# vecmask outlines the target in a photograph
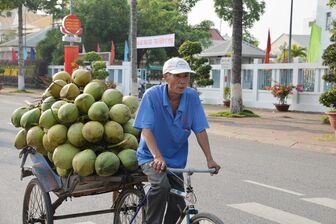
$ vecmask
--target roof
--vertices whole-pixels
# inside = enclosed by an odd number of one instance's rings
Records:
[[[218,30],[214,28],[211,28],[209,31],[211,35],[211,40],[224,40],[224,38],[223,38]]]
[[[232,54],[232,39],[228,40],[220,41],[213,41],[213,45],[206,49],[201,52],[200,56],[203,57],[227,56],[228,56]],[[242,43],[242,56],[244,57],[248,57],[263,58],[265,55],[265,51],[262,50],[244,41]]]
[[[40,41],[44,40],[48,31],[51,30],[51,26],[47,28],[41,29],[40,31],[33,33],[27,35],[25,39],[25,36],[23,42],[24,47],[36,47],[36,46]],[[13,39],[13,40],[0,44],[0,48],[3,47],[17,47],[18,45],[18,38]]]
[[[310,35],[301,35],[293,34],[292,37],[292,41],[297,43],[298,44],[302,47],[308,48],[309,45]],[[285,37],[288,39],[289,39],[289,34],[286,34],[284,33],[282,34],[274,41],[271,43],[273,44],[279,40],[280,38]]]

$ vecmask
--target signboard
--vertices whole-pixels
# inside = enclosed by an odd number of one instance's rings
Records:
[[[74,15],[69,15],[64,17],[62,23],[62,27],[67,34],[79,34],[80,31],[81,33],[81,25],[80,21],[78,17]]]
[[[175,34],[166,34],[168,35],[149,36],[141,37],[137,37],[137,49],[151,48],[170,47],[174,47],[175,45]]]
[[[68,35],[64,35],[62,38],[62,41],[65,42],[65,41],[70,42],[75,42],[80,43],[81,41],[81,37],[80,37],[76,35],[70,35],[72,36]]]

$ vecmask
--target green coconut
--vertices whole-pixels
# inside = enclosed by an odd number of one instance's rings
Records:
[[[74,103],[77,107],[79,111],[83,114],[87,114],[89,109],[91,106],[95,101],[94,97],[92,95],[85,93],[78,95],[75,99]]]
[[[96,121],[90,121],[85,124],[84,125],[82,131],[83,136],[87,141],[91,143],[95,143],[100,141],[103,139],[104,133],[104,127],[100,122]]]
[[[48,137],[48,136],[49,135],[45,134],[44,133],[42,141],[44,149],[49,153],[53,153],[53,152],[58,145],[57,146],[54,142],[54,144],[51,142],[49,142]]]
[[[53,97],[55,98],[59,98],[60,96],[60,92],[64,85],[65,86],[67,83],[65,81],[61,80],[56,80],[52,82],[48,88],[48,90]]]
[[[138,142],[137,138],[133,135],[128,133],[124,133],[124,140],[120,147],[118,148],[123,149],[132,149],[136,150],[138,147]]]
[[[86,86],[91,80],[91,75],[90,71],[83,69],[77,69],[72,73],[72,77],[73,81],[77,86],[82,87]]]
[[[115,105],[111,107],[109,114],[111,120],[115,121],[122,125],[126,123],[131,117],[131,113],[129,107],[123,104],[115,104]]]
[[[80,93],[80,91],[78,87],[74,83],[70,83],[63,86],[63,87],[60,92],[60,97],[63,98],[70,100],[74,100]]]
[[[53,153],[53,155],[52,159],[55,166],[60,168],[63,169],[68,169],[72,168],[72,161],[75,155],[80,152],[80,149],[79,149],[74,146],[70,144],[63,144],[58,146],[57,146]]]
[[[52,157],[53,153],[49,152],[47,152],[47,157],[50,162],[52,162]]]
[[[25,107],[22,107],[15,109],[11,116],[11,120],[12,124],[16,127],[20,127],[20,122],[21,118],[23,115],[25,113],[29,111],[29,109]]]
[[[126,170],[131,172],[137,170],[139,166],[138,163],[137,158],[136,151],[132,149],[125,149],[118,153],[118,157],[119,157],[121,163]]]
[[[48,129],[54,125],[57,124],[57,121],[51,110],[52,109],[47,109],[49,110],[44,111],[41,115],[39,119],[39,126],[43,128]]]
[[[83,92],[91,95],[95,98],[96,101],[100,100],[105,90],[106,89],[102,88],[101,84],[100,84],[97,82],[91,82],[87,84],[84,88]]]
[[[139,100],[134,96],[124,96],[122,100],[122,103],[126,105],[130,108],[131,114],[135,113],[137,111],[139,104]]]
[[[43,112],[51,108],[52,104],[56,102],[57,100],[52,96],[50,96],[45,99],[43,101],[41,105],[41,111]]]
[[[92,104],[88,112],[88,116],[90,119],[91,120],[95,121],[99,121],[103,122],[107,120],[109,117],[109,109],[107,105],[103,102],[96,102]]]
[[[123,125],[123,129],[125,133],[128,133],[133,135],[138,138],[140,134],[140,130],[136,128],[133,127],[134,121],[134,120],[132,117],[128,122]]]
[[[17,134],[15,138],[15,142],[14,144],[15,148],[20,149],[25,148],[23,147],[27,146],[26,135],[27,137],[27,131],[25,129],[21,129]]]
[[[49,142],[57,146],[62,144],[66,142],[67,138],[67,128],[65,125],[61,124],[56,124],[49,129],[47,133],[48,139]]]
[[[27,133],[26,137],[27,145],[34,147],[37,151],[43,154],[44,154],[48,153],[44,150],[43,145],[43,137],[44,133],[42,129],[38,126],[33,126],[35,127],[30,128]]]
[[[77,147],[81,147],[87,144],[87,142],[83,136],[82,131],[84,124],[80,122],[79,122],[72,124],[69,128],[67,134],[67,138],[70,143]]]
[[[57,121],[59,121],[58,115],[58,111],[61,106],[68,103],[68,102],[61,100],[57,101],[51,106],[51,108],[52,112]]]
[[[74,172],[81,176],[87,176],[92,175],[95,169],[95,164],[96,156],[95,152],[91,149],[86,149],[80,152],[75,155],[72,161],[72,166],[74,170]]]
[[[79,112],[75,104],[71,103],[68,103],[61,106],[58,111],[58,115],[57,115],[60,122],[64,124],[69,124],[73,123],[78,119],[79,113]]]
[[[71,169],[64,169],[57,167],[56,166],[56,170],[57,174],[61,177],[65,177],[63,178],[68,177],[69,174]]]
[[[35,108],[28,111],[23,114],[20,120],[20,126],[26,129],[28,129],[39,124],[39,120],[41,113],[40,109],[39,108]]]
[[[120,165],[120,161],[117,155],[111,152],[103,152],[97,156],[95,163],[95,169],[96,173],[100,176],[110,176],[115,174],[118,170]]]
[[[67,83],[70,83],[71,82],[71,78],[69,73],[65,71],[61,71],[56,73],[52,76],[52,80],[54,81],[58,80],[62,80]]]
[[[52,96],[51,93],[50,94],[48,87],[43,93],[41,97],[42,99],[43,100],[51,96]]]
[[[123,95],[119,90],[115,89],[106,89],[102,96],[102,100],[110,109],[113,105],[117,104],[121,104],[122,102]]]
[[[109,121],[105,123],[104,128],[104,139],[109,143],[116,143],[121,142],[124,138],[124,132],[122,126],[118,123],[114,121]]]

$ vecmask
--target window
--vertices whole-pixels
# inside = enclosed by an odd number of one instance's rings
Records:
[[[280,84],[287,85],[293,84],[292,83],[292,70],[290,69],[280,69]]]
[[[212,70],[212,75],[213,83],[212,87],[215,88],[219,88],[220,86],[220,70]]]
[[[109,69],[108,71],[109,75],[107,79],[109,82],[114,82],[114,70],[112,69],[113,70]]]
[[[314,92],[315,74],[314,69],[299,69],[299,84],[300,84],[304,85],[302,87],[303,92]]]
[[[7,11],[6,13],[6,17],[11,17],[12,15],[11,11]]]
[[[328,30],[330,30],[331,25],[332,21],[331,12],[327,12],[326,15],[326,25],[325,29]]]
[[[264,89],[268,86],[271,86],[272,84],[272,70],[258,70],[258,89],[261,90],[266,90]]]
[[[243,81],[242,85],[243,84],[242,88],[245,89],[252,89],[253,87],[253,70],[243,70]]]
[[[122,83],[122,70],[120,69],[117,70],[118,74],[118,83]]]

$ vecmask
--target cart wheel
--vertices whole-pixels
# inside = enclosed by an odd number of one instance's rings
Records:
[[[132,224],[141,224],[145,222],[145,210],[143,204],[145,203],[142,203],[144,199],[144,194],[142,189],[126,189],[121,192],[116,203],[115,207],[114,220],[114,224],[130,224],[132,220]]]
[[[23,224],[39,223],[46,224],[53,224],[53,211],[50,197],[48,192],[44,192],[40,183],[37,178],[33,178],[27,185],[24,197],[22,218],[23,216]]]

